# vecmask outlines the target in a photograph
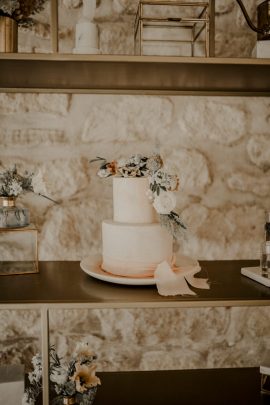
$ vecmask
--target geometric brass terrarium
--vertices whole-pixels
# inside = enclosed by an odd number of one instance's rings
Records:
[[[38,273],[38,231],[34,225],[27,225],[29,226],[14,228],[0,228],[0,275],[10,275],[21,274]]]
[[[188,1],[140,0],[138,6],[134,27],[134,50],[136,55],[181,56],[198,56],[207,57],[212,56],[211,51],[213,47],[214,33],[214,0],[202,1]]]

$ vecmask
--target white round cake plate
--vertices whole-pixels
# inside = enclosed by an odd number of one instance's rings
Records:
[[[83,271],[94,278],[104,281],[112,283],[127,285],[155,285],[155,281],[153,277],[141,278],[136,278],[120,276],[114,275],[109,273],[102,270],[101,265],[102,259],[100,255],[90,256],[84,259],[80,262],[80,266]]]

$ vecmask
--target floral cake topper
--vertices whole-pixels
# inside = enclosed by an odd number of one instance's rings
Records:
[[[147,157],[137,154],[127,159],[121,159],[108,162],[105,158],[99,157],[90,161],[90,163],[99,161],[101,164],[97,174],[100,178],[106,178],[111,176],[126,177],[149,177],[149,190],[147,195],[160,218],[160,223],[167,228],[172,234],[176,238],[181,230],[186,229],[186,227],[180,218],[180,216],[173,210],[176,206],[176,198],[174,192],[178,190],[179,186],[179,179],[177,175],[168,173],[165,168],[161,156],[157,154]]]

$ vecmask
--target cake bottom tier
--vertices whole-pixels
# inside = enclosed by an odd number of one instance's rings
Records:
[[[159,223],[145,224],[131,224],[121,223],[107,220],[102,222],[102,254],[103,258],[102,265],[102,269],[113,274],[130,277],[148,277],[152,276],[158,264],[165,260],[171,262],[173,253],[172,250],[173,242],[173,238],[165,228],[161,227]]]

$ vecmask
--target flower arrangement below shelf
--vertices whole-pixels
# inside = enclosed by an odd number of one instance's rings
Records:
[[[80,343],[77,345],[71,360],[67,363],[62,362],[54,347],[50,347],[50,362],[49,371],[51,399],[50,400],[50,405],[74,404],[79,405],[92,405],[96,396],[97,388],[101,383],[100,379],[95,374],[97,366],[96,363],[97,355],[91,350],[90,350],[87,343]],[[22,405],[34,405],[38,397],[42,391],[42,368],[41,357],[38,353],[32,360],[34,370],[28,374],[28,386],[24,393]]]
[[[98,157],[90,161],[90,163],[99,161],[101,163],[97,175],[102,178],[113,176],[124,177],[149,177],[149,187],[148,196],[160,218],[161,225],[165,226],[176,239],[179,235],[180,232],[187,228],[182,221],[178,213],[174,211],[176,204],[176,198],[174,192],[178,190],[179,186],[179,179],[177,175],[168,173],[167,172],[160,155],[154,155],[147,157],[137,154],[127,159],[114,160],[109,162],[104,158]]]

